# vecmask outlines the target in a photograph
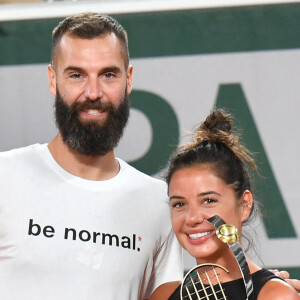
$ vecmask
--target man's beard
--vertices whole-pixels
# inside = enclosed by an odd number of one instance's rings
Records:
[[[99,99],[93,101],[88,99],[84,102],[76,102],[69,106],[65,102],[57,90],[57,94],[55,98],[55,112],[56,124],[62,136],[63,140],[70,148],[83,155],[98,156],[98,155],[103,156],[116,147],[122,135],[129,116],[129,101],[126,91],[123,99],[118,108],[114,107],[111,103],[104,103]],[[98,109],[107,113],[107,119],[101,125],[97,119],[93,119],[82,121],[79,118],[79,113],[88,109]]]

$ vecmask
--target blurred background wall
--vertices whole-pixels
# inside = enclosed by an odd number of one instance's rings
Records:
[[[300,3],[296,1],[148,1],[61,1],[24,3],[23,1],[1,0],[0,9],[0,151],[35,143],[47,143],[56,133],[53,117],[53,98],[48,91],[47,72],[51,47],[51,31],[63,17],[77,12],[94,11],[111,14],[124,26],[129,35],[131,63],[134,67],[134,90],[131,96],[131,119],[116,154],[141,170],[155,177],[162,177],[167,159],[174,147],[189,138],[188,134],[215,106],[224,107],[234,115],[238,127],[242,130],[244,143],[254,152],[262,176],[256,179],[256,198],[264,204],[264,216],[250,227],[250,233],[259,240],[256,253],[250,253],[260,265],[290,270],[291,275],[300,279],[300,214],[300,158],[299,119],[300,103],[299,99],[300,89]],[[196,263],[185,252],[185,265],[187,269]]]

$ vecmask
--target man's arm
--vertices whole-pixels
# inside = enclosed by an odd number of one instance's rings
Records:
[[[274,270],[269,270],[272,272],[276,275],[282,279],[283,279],[290,285],[299,293],[300,291],[300,280],[296,279],[290,279],[290,274],[286,271],[280,271],[276,269]]]
[[[175,290],[181,283],[180,281],[173,281],[175,282],[171,282],[165,283],[159,286],[153,293],[149,299],[143,299],[146,300],[167,300]]]

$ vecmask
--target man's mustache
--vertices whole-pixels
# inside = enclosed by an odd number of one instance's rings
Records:
[[[100,99],[92,100],[88,99],[83,102],[77,102],[72,104],[70,108],[71,108],[71,111],[76,113],[81,111],[85,111],[89,109],[97,109],[101,111],[113,111],[117,109],[109,102],[108,103],[104,102]]]

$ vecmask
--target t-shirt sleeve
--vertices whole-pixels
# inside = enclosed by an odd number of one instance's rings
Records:
[[[171,230],[167,238],[156,255],[154,259],[153,269],[149,283],[146,293],[145,298],[149,298],[156,288],[163,284],[167,282],[176,281],[181,281],[183,277],[183,253],[182,249],[175,236],[172,230]]]

